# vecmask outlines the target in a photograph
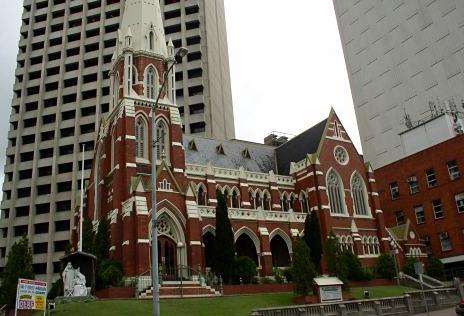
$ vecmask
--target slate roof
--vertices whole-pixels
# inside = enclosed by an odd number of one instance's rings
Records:
[[[193,135],[183,135],[183,145],[185,149],[186,163],[190,164],[205,165],[209,163],[213,166],[222,168],[237,169],[242,166],[247,171],[263,173],[267,173],[271,170],[275,172],[275,158],[274,154],[275,148],[271,146],[244,141],[236,140],[220,140],[191,136]],[[223,146],[225,155],[218,154],[216,149],[219,145]],[[189,148],[189,143],[194,139],[197,149],[196,151]],[[250,158],[245,158],[242,153],[247,148],[250,154]]]
[[[291,162],[298,162],[304,159],[307,154],[315,153],[317,150],[326,126],[327,118],[319,123],[283,144],[276,149],[277,173],[283,175],[289,175]]]

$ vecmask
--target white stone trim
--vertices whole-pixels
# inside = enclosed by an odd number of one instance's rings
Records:
[[[207,178],[207,183],[209,183],[216,184],[216,180],[208,179]]]
[[[126,135],[125,138],[127,140],[136,140],[136,137],[133,135]]]
[[[276,190],[280,189],[276,186],[271,186],[271,188],[270,186],[271,190]]]
[[[184,173],[184,170],[179,168],[174,168],[173,171],[177,173]]]
[[[116,247],[115,246],[111,246],[109,249],[109,251],[115,251],[116,249]]]
[[[126,167],[129,168],[136,168],[137,167],[136,163],[126,163]]]
[[[269,232],[267,228],[265,227],[259,227],[258,230],[261,236],[269,236]]]
[[[193,246],[200,246],[203,244],[199,241],[190,241],[190,245]]]
[[[150,244],[150,240],[148,239],[138,239],[137,242],[139,244]]]
[[[130,244],[130,241],[129,240],[125,240],[122,244],[122,246],[125,246]]]
[[[369,178],[368,181],[372,183],[375,183],[377,181],[373,178]]]
[[[270,252],[263,252],[262,251],[261,256],[272,256],[272,253]]]
[[[147,164],[151,164],[152,163],[148,160],[144,158],[136,157],[136,162],[139,163]]]
[[[240,186],[245,187],[249,187],[249,184],[245,183],[240,183]]]
[[[181,147],[183,150],[184,147],[182,143],[178,142],[172,142],[172,146]]]
[[[381,213],[379,214],[383,213],[383,211],[378,209],[379,210],[374,211],[377,213]]]
[[[372,192],[371,195],[374,196],[378,196],[380,195],[376,192]]]
[[[217,199],[209,199],[208,201],[211,203],[217,203]]]
[[[326,190],[326,187],[324,186],[318,186],[318,190]]]

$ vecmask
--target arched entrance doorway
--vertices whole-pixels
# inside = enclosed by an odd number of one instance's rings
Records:
[[[248,257],[254,261],[257,267],[258,266],[259,266],[257,251],[254,243],[252,239],[246,234],[241,234],[237,239],[235,243],[235,248],[237,256],[240,257],[244,256]]]
[[[158,236],[158,259],[159,265],[163,267],[164,272],[168,275],[172,274],[177,268],[177,244],[170,238],[166,236]]]
[[[204,253],[205,259],[205,267],[211,269],[214,263],[215,240],[215,236],[211,231],[207,231],[203,236]]]
[[[179,273],[181,266],[186,267],[187,265],[187,255],[184,229],[182,223],[172,211],[166,208],[162,208],[158,213],[157,220],[158,242],[158,262],[160,274],[164,280],[173,280],[179,278]],[[151,224],[150,222],[148,230],[150,242],[151,242]]]
[[[280,235],[275,235],[272,239],[270,243],[270,247],[272,255],[272,261],[273,267],[277,267],[281,268],[290,266],[290,256],[287,244],[284,240]]]

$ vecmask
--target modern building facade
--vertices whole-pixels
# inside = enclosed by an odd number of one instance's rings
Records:
[[[421,238],[426,246],[427,253],[441,259],[444,264],[449,276],[462,276],[464,272],[464,178],[462,174],[464,166],[463,151],[464,153],[464,134],[446,141],[398,161],[376,171],[376,177],[378,182],[381,204],[384,211],[387,227],[403,225],[407,222]]]
[[[96,135],[100,122],[110,113],[112,101],[111,65],[118,39],[118,32],[125,4],[123,0],[24,0],[14,87],[14,96],[12,100],[3,192],[0,249],[0,268],[4,266],[6,253],[16,239],[25,234],[29,236],[33,248],[35,273],[43,278],[59,271],[58,261],[70,239],[70,232],[73,226],[73,212],[78,208],[80,168],[83,162],[85,170],[85,179],[89,178],[93,160]],[[234,138],[234,128],[225,27],[224,7],[222,1],[174,1],[162,0],[161,7],[165,30],[175,47],[186,46],[191,53],[176,68],[176,97],[184,132],[221,139]],[[84,161],[82,162],[82,148],[84,148]],[[158,0],[147,0],[151,3]]]
[[[464,97],[463,93],[464,89],[464,38],[462,34],[464,7],[463,2],[443,0],[431,1],[333,0],[334,4],[360,133],[363,151],[366,161],[370,162],[375,170],[410,155],[401,136],[415,122],[428,121],[437,110],[462,111],[461,101]],[[457,134],[442,127],[435,134],[432,140],[415,136],[416,141],[421,144],[413,153],[437,144]]]

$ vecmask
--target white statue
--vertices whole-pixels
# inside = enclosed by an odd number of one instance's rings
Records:
[[[86,280],[85,276],[81,273],[80,272],[80,268],[77,268],[75,271],[74,283],[73,296],[77,297],[86,296],[87,296]]]
[[[70,262],[69,261],[66,267],[62,273],[63,282],[64,290],[64,296],[67,297],[73,296],[75,281],[75,270]]]

